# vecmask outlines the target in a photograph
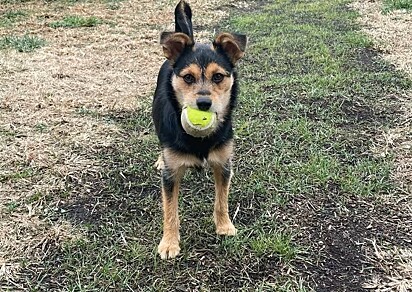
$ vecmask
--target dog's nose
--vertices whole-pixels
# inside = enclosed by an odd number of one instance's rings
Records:
[[[199,110],[205,111],[209,110],[212,104],[212,102],[210,98],[208,97],[199,97],[196,102],[197,106]]]

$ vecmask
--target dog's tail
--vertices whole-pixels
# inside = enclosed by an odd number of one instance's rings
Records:
[[[178,3],[178,4],[175,9],[175,32],[181,32],[189,36],[193,42],[194,36],[193,38],[192,17],[192,12],[190,7],[188,3],[182,0]]]

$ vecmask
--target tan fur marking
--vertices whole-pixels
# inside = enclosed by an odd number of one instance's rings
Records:
[[[228,73],[223,67],[222,67],[217,64],[218,63],[213,62],[209,64],[208,64],[205,71],[205,75],[208,80],[212,80],[213,75],[217,73],[220,73],[227,77]]]
[[[205,71],[205,75],[207,79],[207,83],[210,84],[211,89],[211,97],[212,101],[215,105],[216,111],[221,118],[226,115],[227,111],[227,107],[230,101],[230,95],[232,86],[234,81],[232,76],[227,77],[228,73],[226,70],[213,61],[207,67]],[[225,77],[221,82],[216,84],[212,80],[213,75],[217,73],[223,74]]]
[[[186,106],[190,106],[196,108],[196,92],[198,92],[202,86],[200,81],[202,72],[200,67],[196,64],[192,64],[180,71],[179,76],[173,75],[172,78],[172,85],[176,94],[177,99],[181,107]],[[187,74],[192,74],[196,79],[196,83],[192,84],[187,84],[183,78]]]
[[[216,62],[211,62],[204,71],[196,64],[192,64],[182,70],[179,74],[179,76],[172,76],[172,85],[175,91],[177,99],[181,107],[188,106],[195,108],[197,107],[196,102],[198,96],[198,92],[206,90],[211,92],[210,98],[212,101],[212,106],[210,110],[216,113],[220,122],[223,122],[227,113],[230,98],[231,90],[234,80],[233,76],[225,77],[222,82],[217,84],[212,81],[213,74],[220,73],[226,76],[228,73],[220,66]],[[181,78],[187,74],[192,74],[196,79],[196,83],[189,85]],[[201,79],[202,73],[205,74],[205,80]]]
[[[179,242],[180,238],[179,231],[180,222],[178,214],[178,197],[181,178],[183,177],[184,173],[184,167],[178,171],[175,172],[175,185],[173,186],[172,193],[167,193],[166,189],[162,186],[163,219],[164,217],[163,226],[163,236],[161,241],[158,247],[158,251],[162,259],[173,258],[177,256],[180,251]]]
[[[226,183],[222,176],[222,167],[218,165],[212,166],[213,170],[215,182],[215,193],[214,216],[214,222],[216,226],[216,233],[222,235],[235,235],[237,231],[230,219],[228,211],[228,200],[230,181]]]
[[[230,183],[230,178],[228,179],[224,177],[224,167],[227,167],[227,162],[231,160],[232,156],[233,148],[233,141],[231,141],[223,147],[213,151],[209,155],[208,160],[212,167],[215,181],[215,193],[214,216],[214,220],[216,227],[216,233],[222,235],[235,235],[237,231],[230,219],[228,211],[228,199]]]
[[[196,81],[200,80],[202,72],[201,68],[196,64],[191,64],[185,68],[179,73],[180,77],[182,77],[186,75],[186,74],[190,74],[194,76],[196,79]]]
[[[163,151],[163,156],[164,162],[166,167],[174,171],[176,171],[182,167],[186,167],[185,168],[189,167],[202,166],[202,161],[196,157],[192,155],[179,153],[169,148],[165,148]]]
[[[232,159],[233,154],[233,150],[234,144],[232,139],[231,141],[229,141],[223,146],[217,149],[212,150],[209,154],[208,156],[208,160],[209,164],[214,165],[221,165],[225,164],[228,160]]]

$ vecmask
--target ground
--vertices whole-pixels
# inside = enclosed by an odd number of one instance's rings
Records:
[[[246,32],[250,41],[246,56],[239,65],[241,91],[235,126],[236,152],[230,202],[230,213],[240,233],[232,239],[214,235],[212,215],[213,186],[209,170],[190,172],[185,178],[180,202],[182,250],[177,260],[161,261],[156,252],[161,233],[160,175],[153,166],[159,151],[150,116],[150,104],[158,70],[164,58],[158,43],[160,31],[173,29],[173,10],[176,1],[36,1],[0,0],[0,291],[150,291],[154,290],[209,291],[241,290],[274,291],[410,291],[412,286],[411,109],[410,40],[411,10],[389,9],[379,1],[356,2],[342,1],[191,1],[197,40],[209,40],[220,30]]]

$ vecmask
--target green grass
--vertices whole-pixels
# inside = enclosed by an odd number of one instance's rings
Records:
[[[99,146],[92,150],[73,145],[78,157],[90,156],[99,160],[100,170],[83,174],[79,181],[66,177],[65,201],[52,216],[50,220],[66,219],[86,229],[86,237],[52,248],[40,267],[33,264],[26,270],[28,288],[34,291],[57,290],[80,291],[167,291],[178,289],[185,291],[225,291],[231,288],[243,291],[309,291],[321,287],[328,291],[339,291],[343,286],[348,291],[358,291],[363,283],[357,275],[369,275],[359,245],[367,237],[376,235],[367,226],[376,219],[369,206],[389,212],[380,201],[380,195],[396,195],[397,187],[389,177],[393,166],[393,155],[377,158],[372,151],[377,135],[396,124],[398,104],[392,97],[411,89],[411,81],[396,72],[376,56],[370,40],[362,34],[355,22],[357,14],[346,7],[347,1],[340,0],[320,1],[272,1],[250,13],[232,14],[224,30],[245,32],[251,40],[246,56],[239,66],[241,91],[235,123],[236,136],[235,173],[231,187],[230,214],[238,212],[234,221],[239,230],[237,237],[223,238],[215,235],[212,216],[214,190],[210,172],[188,172],[183,183],[180,200],[181,230],[181,255],[175,260],[161,261],[156,252],[161,233],[160,175],[152,168],[159,151],[150,116],[150,98],[135,112],[109,112],[103,114],[84,108],[75,113],[76,117],[94,119],[101,123],[116,124],[124,130],[113,145]],[[39,132],[48,129],[38,125]]]
[[[19,4],[28,2],[31,0],[0,0],[0,4]]]
[[[37,49],[42,47],[46,44],[45,40],[37,36],[28,35],[18,36],[8,35],[10,36],[5,36],[1,38],[0,39],[0,50],[3,49],[9,49],[9,48],[17,50],[17,51],[26,53],[31,52]]]
[[[296,249],[293,247],[291,241],[292,241],[291,237],[280,233],[272,234],[264,234],[266,233],[260,235],[255,238],[250,242],[251,248],[256,254],[258,256],[262,256],[266,254],[270,254],[273,253],[287,260],[293,259],[297,253]]]
[[[13,201],[9,202],[5,204],[6,210],[7,212],[11,213],[15,211],[20,205],[20,203],[18,202]]]
[[[68,16],[64,18],[63,19],[63,20],[50,23],[49,26],[53,28],[61,28],[59,27],[68,28],[89,27],[94,27],[104,22],[102,20],[98,18],[93,16],[89,17],[73,16]]]
[[[32,168],[28,167],[24,167],[22,166],[20,171],[16,172],[6,172],[0,173],[0,182],[14,181],[31,177],[33,176],[35,172]]]
[[[107,8],[111,10],[115,10],[120,9],[121,5],[121,3],[125,0],[105,0]]]
[[[394,10],[406,9],[407,10],[412,10],[412,1],[410,0],[385,0],[383,1],[384,7],[384,12],[388,12]]]
[[[10,26],[14,23],[21,21],[26,15],[27,17],[27,13],[21,10],[11,10],[4,12],[0,17],[0,27],[6,27]]]
[[[47,132],[48,126],[47,124],[43,123],[39,122],[41,123],[36,124],[34,128],[35,128],[36,131],[42,133]]]

